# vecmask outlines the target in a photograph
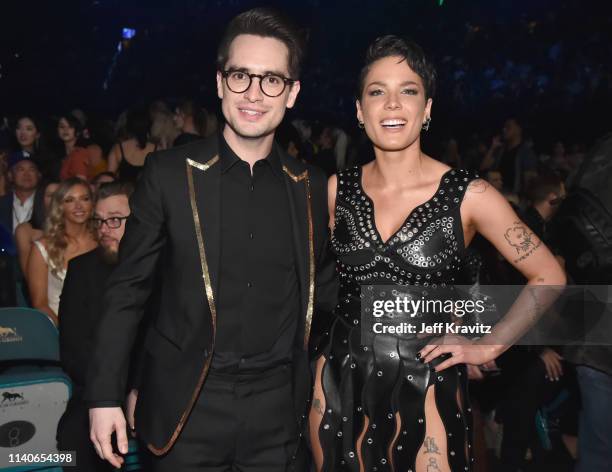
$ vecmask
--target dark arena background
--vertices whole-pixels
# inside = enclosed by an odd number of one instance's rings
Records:
[[[417,41],[435,60],[439,79],[434,105],[431,141],[457,139],[463,149],[476,136],[487,141],[510,115],[518,115],[541,153],[549,153],[557,139],[568,148],[575,144],[585,146],[610,129],[609,109],[612,104],[612,14],[606,1],[544,0],[509,2],[493,0],[424,0],[340,1],[306,0],[267,2],[293,15],[306,30],[309,40],[300,100],[291,116],[333,122],[352,132],[355,124],[353,95],[358,68],[366,47],[376,36],[393,33],[405,35]],[[215,50],[224,25],[238,12],[259,4],[253,1],[158,1],[113,0],[49,2],[43,1],[19,2],[3,1],[0,60],[0,111],[7,116],[27,110],[50,114],[75,106],[99,118],[112,118],[129,106],[154,100],[193,97],[203,102],[212,112],[217,109],[214,81]],[[124,28],[134,29],[135,36],[117,50]]]

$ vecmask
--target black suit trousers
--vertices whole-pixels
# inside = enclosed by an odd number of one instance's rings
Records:
[[[152,458],[154,472],[285,472],[289,469],[296,451],[298,431],[293,403],[291,372],[289,366],[282,366],[267,373],[257,375],[209,374],[198,400],[179,438],[173,447],[166,455]]]

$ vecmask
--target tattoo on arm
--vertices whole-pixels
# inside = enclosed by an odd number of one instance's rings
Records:
[[[319,398],[315,398],[313,402],[313,408],[319,415],[323,416],[324,414],[324,410],[322,406],[321,401]]]
[[[439,448],[435,442],[434,438],[432,437],[427,436],[424,441],[423,445],[425,449],[424,454],[440,454],[439,449]]]
[[[476,193],[484,193],[490,185],[486,180],[482,179],[479,178],[474,180],[469,183],[466,190],[467,192]]]
[[[427,466],[427,471],[425,472],[438,472],[442,469],[440,469],[437,462],[435,458],[431,458],[429,459],[429,463]]]
[[[513,247],[519,257],[512,262],[517,263],[529,257],[534,251],[540,247],[542,243],[533,232],[531,232],[527,226],[520,221],[515,221],[512,226],[505,231],[504,236],[509,245]]]

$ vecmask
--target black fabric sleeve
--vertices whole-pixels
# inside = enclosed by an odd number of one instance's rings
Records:
[[[155,284],[155,268],[166,239],[165,219],[163,201],[163,194],[160,182],[158,154],[154,153],[148,157],[140,180],[135,191],[130,200],[131,214],[126,223],[126,230],[119,249],[119,263],[107,281],[103,303],[103,309],[92,350],[92,358],[88,373],[85,395],[85,399],[89,404],[109,401],[121,403],[126,391],[126,386],[131,354],[140,323],[145,314],[147,302]]]

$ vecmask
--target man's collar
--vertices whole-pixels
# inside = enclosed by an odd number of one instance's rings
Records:
[[[21,200],[15,191],[13,194],[14,201],[17,201],[19,204],[23,206],[33,202],[35,198],[36,193],[36,189],[22,202]]]
[[[219,134],[219,143],[221,171],[222,174],[226,172],[237,163],[243,160],[230,148],[221,131]],[[283,174],[282,165],[276,143],[273,143],[272,149],[268,155],[264,160],[269,163],[274,173],[279,179],[283,179]]]

